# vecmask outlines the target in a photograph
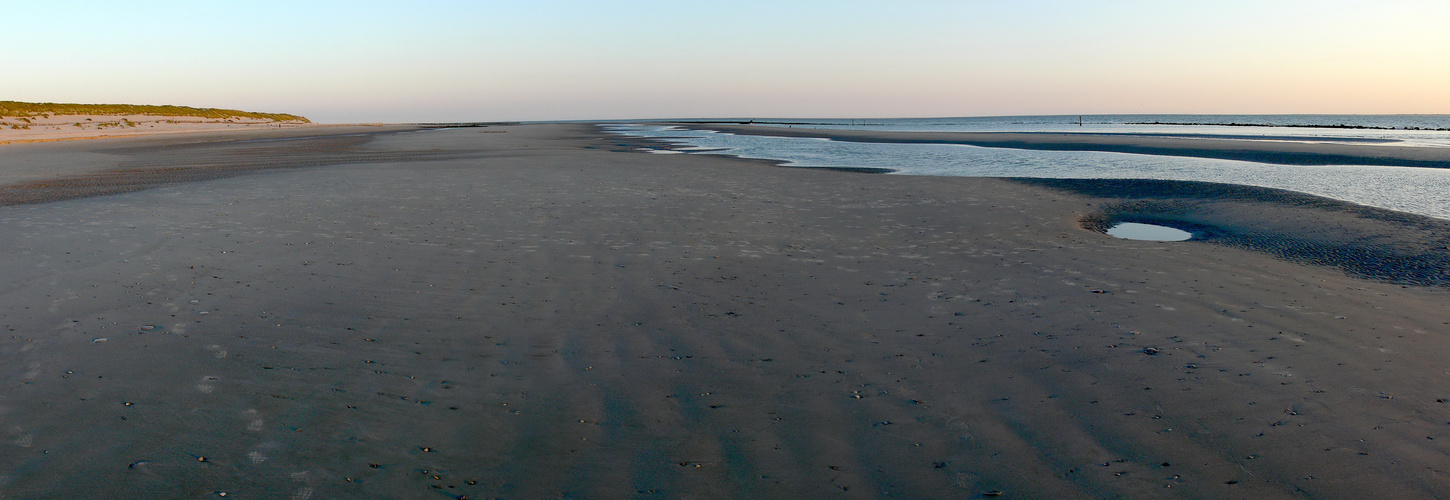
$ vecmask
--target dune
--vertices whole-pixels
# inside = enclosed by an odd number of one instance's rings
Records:
[[[209,132],[264,128],[275,129],[305,126],[312,123],[304,117],[289,114],[248,112],[236,110],[173,106],[44,103],[0,101],[0,144],[40,142],[177,133]]]

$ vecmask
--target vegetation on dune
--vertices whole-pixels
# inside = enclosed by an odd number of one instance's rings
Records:
[[[242,118],[271,120],[281,122],[294,122],[311,123],[307,118],[295,115],[278,113],[265,113],[213,108],[195,108],[183,106],[161,105],[41,103],[32,103],[12,101],[0,101],[0,117],[21,117],[60,115],[140,115],[197,117],[217,119]]]

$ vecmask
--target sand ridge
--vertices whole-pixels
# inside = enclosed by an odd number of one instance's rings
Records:
[[[1152,497],[1443,496],[1450,492],[1441,464],[1448,451],[1443,361],[1450,352],[1444,290],[1352,278],[1335,268],[1290,262],[1262,252],[1199,242],[1168,244],[1119,240],[1082,228],[1079,220],[1121,200],[996,179],[886,176],[791,168],[707,155],[640,154],[630,139],[602,135],[590,125],[528,125],[373,135],[367,140],[272,149],[270,157],[312,156],[308,165],[98,197],[0,207],[7,283],[0,350],[0,493],[17,497],[68,496],[519,497],[979,497]],[[190,148],[171,160],[226,158],[235,144],[164,141],[147,147],[95,153],[92,140],[63,147],[142,165],[175,146]]]

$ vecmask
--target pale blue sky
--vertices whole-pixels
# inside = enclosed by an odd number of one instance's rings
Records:
[[[1450,2],[1403,0],[1112,1],[880,0],[698,2],[694,1],[394,1],[91,2],[56,0],[0,4],[5,28],[0,100],[169,104],[299,113],[322,122],[478,121],[676,117],[863,117],[1115,113],[1450,113]]]

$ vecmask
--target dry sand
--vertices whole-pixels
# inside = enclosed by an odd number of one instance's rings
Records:
[[[421,131],[395,128],[368,134],[244,142],[161,138],[0,146],[0,169],[16,169],[14,158],[72,155],[67,179],[106,177],[142,190],[98,197],[95,182],[70,191],[30,187],[47,202],[0,206],[5,306],[0,323],[0,497],[456,498],[623,497],[1017,497],[1425,497],[1450,495],[1449,309],[1447,288],[1351,277],[1344,271],[1369,248],[1391,256],[1436,255],[1425,238],[1445,237],[1445,222],[1387,217],[1263,196],[1138,200],[1124,192],[987,179],[887,176],[777,167],[719,156],[638,154],[634,140],[602,136],[590,125],[534,125]],[[1235,234],[1273,230],[1269,244],[1126,242],[1084,228],[1082,223],[1159,202],[1187,204],[1196,220]],[[1301,242],[1359,242],[1312,265],[1272,249]],[[1260,228],[1256,209],[1292,215]]]
[[[51,115],[47,114],[27,117],[0,116],[0,145],[8,144],[58,141],[112,137],[128,137],[149,135],[270,129],[320,128],[328,126],[301,122],[281,122],[268,119],[258,119],[243,117],[234,117],[222,119],[190,116],[128,115]]]

